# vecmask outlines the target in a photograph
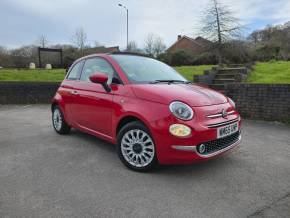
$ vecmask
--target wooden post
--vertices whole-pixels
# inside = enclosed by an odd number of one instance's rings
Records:
[[[40,50],[41,50],[39,46],[38,48],[38,52],[39,66],[37,67],[41,68],[42,63],[41,62],[41,57]]]
[[[60,57],[61,61],[60,59],[61,63],[61,67],[63,68],[64,67],[63,62],[63,52],[61,48],[60,53]]]

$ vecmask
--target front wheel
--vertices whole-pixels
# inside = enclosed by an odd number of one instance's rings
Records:
[[[140,122],[135,122],[129,123],[122,128],[118,134],[118,154],[122,162],[128,167],[133,170],[138,171],[147,171],[151,169],[156,166],[157,162],[155,145],[150,133],[148,129]]]
[[[65,121],[64,117],[59,107],[58,106],[54,106],[52,112],[52,120],[53,126],[56,132],[60,134],[67,134],[69,133],[71,128],[69,126]]]

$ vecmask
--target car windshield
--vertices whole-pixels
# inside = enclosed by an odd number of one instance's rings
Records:
[[[139,56],[129,55],[111,55],[118,63],[131,82],[136,83],[147,83],[170,82],[188,82],[187,80],[171,67],[161,62],[151,58]]]

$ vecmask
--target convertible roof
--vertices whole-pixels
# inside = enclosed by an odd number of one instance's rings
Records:
[[[113,53],[108,53],[108,55],[115,55],[113,54],[122,55],[132,55],[137,56],[148,57],[152,57],[149,55],[140,53],[132,52],[111,52]]]

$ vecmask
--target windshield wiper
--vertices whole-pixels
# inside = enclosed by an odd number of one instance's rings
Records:
[[[190,81],[176,80],[154,80],[156,81],[151,81],[150,84],[162,83],[166,83],[170,84],[173,83],[177,83],[190,84],[191,82]]]

